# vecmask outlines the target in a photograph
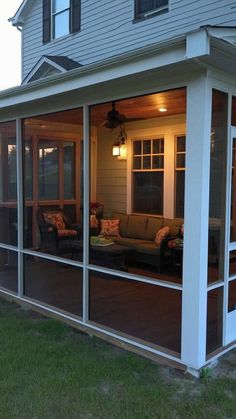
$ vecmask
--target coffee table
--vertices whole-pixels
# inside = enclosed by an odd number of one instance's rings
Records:
[[[90,263],[106,267],[117,269],[127,270],[127,256],[130,250],[129,247],[124,246],[120,245],[114,243],[107,246],[94,245],[90,245]],[[73,260],[77,254],[83,252],[83,241],[79,240],[71,240],[69,244],[72,255]]]

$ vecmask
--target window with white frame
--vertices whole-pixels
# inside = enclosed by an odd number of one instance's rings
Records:
[[[52,38],[58,38],[62,36],[66,35],[70,33],[70,0],[52,0]]]
[[[164,170],[164,138],[143,138],[133,140],[133,165],[132,169],[133,175],[133,203],[133,212],[163,215],[163,192]]]
[[[179,135],[174,139],[176,140],[175,147],[175,217],[180,218],[184,218],[184,201],[185,179],[185,167],[186,145],[186,135]]]
[[[160,13],[168,11],[169,1],[167,0],[135,0],[135,17],[138,18],[148,17],[148,16],[156,13]]]
[[[69,34],[78,32],[80,29],[80,12],[81,0],[43,0],[43,43],[49,43],[52,39],[56,39]]]

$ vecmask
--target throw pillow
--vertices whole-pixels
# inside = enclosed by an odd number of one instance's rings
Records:
[[[101,219],[101,228],[100,235],[108,236],[113,237],[118,237],[120,236],[119,231],[120,220],[118,219],[109,220]]]
[[[44,217],[45,221],[55,225],[58,230],[63,230],[66,228],[65,225],[62,214],[58,212],[59,213],[56,213],[44,212]]]
[[[156,245],[157,245],[159,248],[164,238],[166,238],[170,233],[170,228],[171,227],[167,226],[159,230],[158,231],[156,234],[155,240],[154,240]]]

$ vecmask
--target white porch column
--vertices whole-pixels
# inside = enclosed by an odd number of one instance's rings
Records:
[[[23,143],[22,134],[22,123],[21,119],[16,119],[16,134],[17,156],[17,214],[18,236],[18,249],[22,250],[24,246],[24,218],[23,213],[24,213],[23,190],[23,148],[22,141]],[[24,289],[23,280],[24,282],[23,275],[24,275],[23,268],[23,254],[18,251],[18,296],[23,298],[23,287]]]
[[[208,253],[208,230],[209,208],[209,185],[210,151],[211,113],[211,87],[208,79],[207,74],[202,74],[196,79],[188,84],[187,99],[187,125],[186,158],[185,203],[184,240],[183,286],[182,307],[182,350],[181,357],[183,361],[188,367],[189,371],[193,373],[203,366],[205,362],[206,352],[206,327],[207,305],[207,275]]]

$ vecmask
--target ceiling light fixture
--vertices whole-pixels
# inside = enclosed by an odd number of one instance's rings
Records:
[[[167,108],[163,107],[161,107],[157,110],[159,110],[159,112],[167,112]]]

